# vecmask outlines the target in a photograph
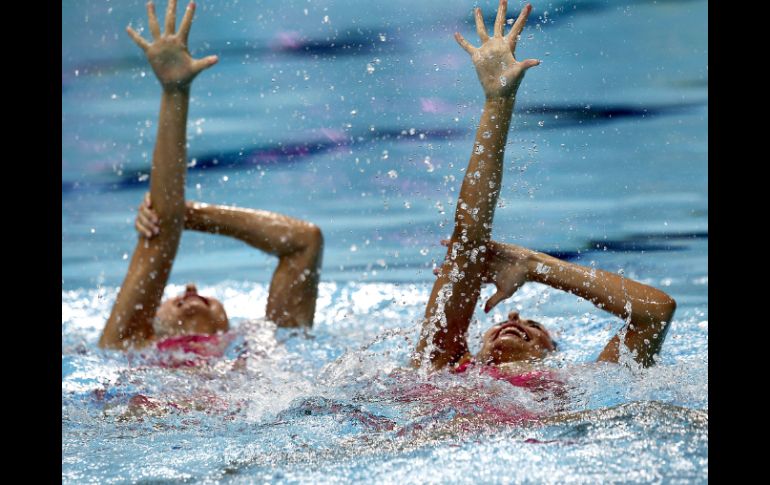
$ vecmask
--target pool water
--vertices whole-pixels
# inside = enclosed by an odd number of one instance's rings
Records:
[[[190,109],[188,199],[276,211],[311,221],[323,228],[326,245],[315,327],[307,332],[276,329],[263,316],[274,260],[235,240],[185,233],[166,294],[178,294],[189,280],[224,302],[234,328],[225,355],[199,367],[161,368],[157,351],[103,352],[95,346],[136,244],[132,218],[146,189],[160,92],[150,70],[123,31],[125,25],[146,26],[144,2],[83,1],[62,6],[62,480],[67,483],[179,482],[273,482],[696,483],[708,481],[708,250],[707,129],[708,118],[707,1],[574,1],[537,4],[518,49],[519,56],[544,60],[523,81],[506,154],[504,185],[495,219],[494,238],[549,252],[582,264],[618,272],[667,291],[679,304],[657,367],[645,370],[591,363],[622,322],[574,296],[530,283],[488,315],[479,310],[468,334],[472,350],[478,349],[482,332],[513,308],[553,330],[561,350],[547,361],[567,389],[564,397],[544,396],[477,373],[428,375],[406,370],[442,248],[438,242],[451,232],[453,211],[483,99],[469,60],[450,35],[457,29],[475,43],[470,2],[236,1],[200,2],[190,40],[194,56],[218,54],[221,62],[196,80]],[[491,26],[493,2],[480,2]]]

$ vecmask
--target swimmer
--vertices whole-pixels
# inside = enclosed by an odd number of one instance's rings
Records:
[[[189,340],[191,335],[214,336],[228,330],[229,324],[224,306],[217,299],[200,295],[194,284],[188,284],[183,294],[161,303],[183,229],[230,236],[280,258],[271,282],[266,311],[267,318],[282,327],[311,327],[314,317],[323,247],[321,230],[315,225],[283,215],[263,211],[205,204],[185,200],[186,150],[186,131],[191,85],[197,75],[217,63],[217,55],[193,60],[188,50],[188,38],[196,5],[190,1],[176,32],[176,0],[168,0],[163,34],[152,1],[147,4],[149,30],[153,39],[150,43],[129,26],[127,33],[143,51],[162,87],[161,102],[156,143],[153,154],[150,191],[141,206],[148,211],[138,218],[136,225],[140,235],[125,278],[99,341],[101,348],[123,349],[142,346],[165,339],[178,339],[168,345],[195,349],[206,342]]]
[[[526,72],[541,63],[534,59],[519,61],[514,58],[516,46],[532,8],[530,4],[525,5],[509,33],[504,35],[507,0],[500,0],[492,37],[488,34],[479,7],[475,11],[476,29],[481,41],[481,47],[474,47],[457,32],[454,39],[470,55],[486,98],[469,163],[456,206],[454,230],[450,240],[443,242],[448,248],[444,262],[436,271],[437,275],[426,310],[413,362],[414,366],[435,369],[449,368],[460,373],[475,363],[497,378],[506,378],[502,370],[527,371],[557,348],[547,329],[540,323],[520,316],[518,312],[510,312],[507,321],[492,326],[483,336],[481,350],[473,357],[469,351],[466,334],[484,283],[493,283],[498,290],[485,304],[484,311],[488,312],[527,282],[537,282],[585,298],[598,307],[627,321],[599,354],[598,361],[617,363],[626,352],[641,366],[651,366],[663,343],[676,307],[675,301],[664,292],[613,273],[581,266],[512,244],[504,244],[491,240],[493,216],[502,183],[504,151],[518,89]],[[517,381],[529,386],[543,381],[541,373],[519,374]]]

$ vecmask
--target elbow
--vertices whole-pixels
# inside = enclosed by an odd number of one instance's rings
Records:
[[[652,318],[651,324],[656,333],[660,332],[663,336],[666,334],[671,324],[676,308],[676,301],[666,294],[665,297],[660,303],[655,312],[650,314]]]
[[[320,252],[323,248],[324,243],[324,239],[323,234],[320,228],[316,225],[310,223],[308,230],[308,246]]]
[[[668,294],[660,290],[655,289],[653,293],[650,296],[650,303],[646,305],[647,309],[643,312],[654,322],[661,323],[667,328],[673,318],[677,305],[676,301]]]
[[[671,324],[670,323],[676,310],[677,304],[673,298],[667,295],[663,302],[662,313],[663,319],[667,324]]]
[[[317,225],[309,224],[308,225],[303,235],[305,250],[303,251],[314,256],[313,258],[320,261],[320,258],[323,252],[324,243],[324,239],[322,231]]]

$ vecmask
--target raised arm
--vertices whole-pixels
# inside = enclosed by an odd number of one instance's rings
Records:
[[[637,362],[646,367],[653,365],[655,356],[659,353],[676,308],[675,300],[662,291],[616,274],[567,262],[545,254],[518,246],[491,241],[488,247],[489,265],[488,275],[499,289],[484,306],[487,312],[504,299],[510,297],[524,282],[533,281],[574,294],[588,300],[598,307],[626,320],[627,324],[611,339],[599,356],[598,361],[619,362],[621,338]]]
[[[189,55],[187,43],[195,6],[192,2],[188,5],[178,33],[175,32],[176,0],[169,0],[165,21],[165,31],[162,35],[153,4],[147,3],[150,31],[154,40],[149,43],[128,26],[127,32],[145,53],[162,87],[161,102],[156,143],[153,154],[150,190],[160,222],[160,236],[151,240],[140,238],[133,253],[129,268],[99,342],[100,347],[123,348],[131,345],[142,346],[153,337],[153,320],[160,303],[177,250],[183,227],[185,211],[184,194],[186,163],[186,127],[191,83],[200,72],[217,62],[216,55],[196,60]]]
[[[266,312],[268,318],[283,327],[312,326],[317,296],[323,250],[323,239],[321,231],[316,225],[283,215],[266,211],[206,204],[190,201],[186,203],[185,229],[233,237],[279,258],[279,262],[271,282]],[[137,231],[149,239],[162,232],[158,224],[159,217],[152,209],[152,198],[148,195],[139,210],[136,223]]]
[[[455,224],[446,260],[434,285],[426,310],[414,365],[430,364],[435,369],[457,361],[468,352],[466,337],[467,330],[478,300],[485,264],[484,259],[485,246],[490,239],[494,212],[501,187],[504,152],[517,91],[526,70],[538,64],[536,60],[531,59],[520,62],[514,58],[516,43],[531,10],[531,5],[527,4],[522,10],[510,33],[504,36],[507,0],[500,0],[492,38],[488,36],[480,9],[475,10],[477,32],[482,42],[481,48],[474,48],[457,32],[455,38],[471,57],[485,94],[486,100],[476,135],[474,146],[462,185],[455,213]]]

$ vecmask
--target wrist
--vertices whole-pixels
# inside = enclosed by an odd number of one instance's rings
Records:
[[[516,92],[511,95],[486,95],[485,102],[485,106],[498,109],[508,110],[512,110],[515,102]]]
[[[553,270],[552,266],[548,262],[542,253],[539,253],[534,251],[528,250],[528,254],[524,258],[526,262],[527,272],[527,280],[541,283],[548,279],[549,275]]]
[[[173,83],[171,84],[162,84],[163,95],[172,97],[177,98],[185,98],[189,97],[190,90],[191,84],[183,84]]]

